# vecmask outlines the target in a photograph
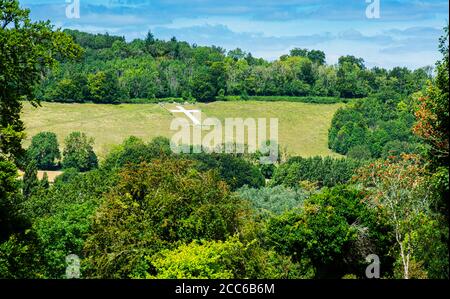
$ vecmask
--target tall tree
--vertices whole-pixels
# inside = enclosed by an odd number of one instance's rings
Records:
[[[29,17],[30,10],[20,8],[18,0],[0,0],[0,155],[15,159],[24,153],[20,143],[24,137],[24,126],[20,118],[22,106],[21,101],[29,101],[34,105],[39,104],[34,95],[34,88],[48,70],[61,58],[76,58],[82,54],[82,49],[73,42],[72,38],[59,30],[54,31],[49,21],[32,22]]]
[[[42,132],[32,137],[32,142],[30,146],[27,150],[27,154],[28,158],[37,161],[37,167],[42,170],[52,170],[56,165],[56,163],[61,157],[58,143],[56,134],[51,132]]]
[[[88,138],[85,133],[77,132],[72,132],[65,140],[65,147],[63,153],[63,168],[74,168],[80,171],[87,171],[97,167],[98,165],[98,160],[96,155],[93,149],[93,145],[94,141],[93,138]]]
[[[430,211],[430,205],[429,200],[430,192],[426,185],[426,177],[427,173],[425,168],[417,156],[409,155],[403,155],[402,159],[397,163],[390,161],[378,161],[370,165],[359,170],[356,179],[365,187],[368,192],[367,198],[369,203],[376,207],[381,207],[386,214],[387,218],[394,229],[395,239],[398,246],[398,256],[402,267],[403,277],[407,279],[411,278],[411,270],[414,257],[414,252],[418,249],[418,245],[414,241],[414,235],[422,227],[421,217],[423,219],[429,215]]]
[[[434,161],[437,166],[443,165],[448,167],[449,149],[449,48],[448,44],[449,33],[448,26],[444,29],[444,34],[440,39],[440,50],[444,58],[437,63],[437,75],[434,81],[430,83],[424,96],[419,99],[418,108],[416,112],[416,123],[414,128],[414,132],[423,139],[426,143],[430,145],[429,157]]]
[[[29,198],[35,191],[38,186],[39,188],[39,181],[37,175],[37,163],[35,160],[31,160],[26,167],[25,172],[23,179],[23,194],[25,198]]]

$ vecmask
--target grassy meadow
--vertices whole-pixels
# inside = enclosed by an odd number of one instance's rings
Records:
[[[165,109],[157,104],[125,104],[117,105],[42,103],[42,107],[35,108],[25,102],[22,117],[25,123],[27,136],[23,146],[27,147],[30,143],[31,137],[42,131],[50,131],[56,133],[61,146],[65,137],[72,131],[82,131],[95,139],[95,149],[100,158],[105,156],[113,146],[121,143],[126,138],[132,135],[148,141],[157,136],[171,137],[175,132],[170,130],[170,125],[175,116],[166,109],[175,109],[175,104],[167,104]],[[327,147],[327,136],[333,115],[342,104],[317,104],[282,102],[238,101],[240,102],[228,102],[198,103],[184,107],[202,110],[202,117],[214,117],[223,121],[226,118],[279,118],[279,142],[290,154],[303,156],[328,155],[337,156]],[[177,118],[184,114],[176,114]]]

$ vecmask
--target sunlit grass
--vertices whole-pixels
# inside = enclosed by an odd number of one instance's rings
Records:
[[[113,145],[120,144],[126,138],[131,135],[139,137],[147,141],[157,136],[171,137],[174,133],[170,128],[170,124],[174,117],[171,113],[157,104],[133,104],[111,105],[80,104],[42,103],[42,107],[35,108],[28,104],[24,105],[23,119],[26,126],[27,137],[23,146],[28,146],[32,136],[42,131],[50,131],[56,133],[61,145],[66,136],[73,131],[81,131],[95,138],[95,149],[99,156],[103,158]],[[314,104],[283,102],[268,102],[247,101],[243,102],[217,102],[205,104],[201,103],[186,106],[190,108],[202,109],[203,117],[215,117],[223,121],[226,118],[279,118],[279,141],[281,145],[286,147],[289,153],[302,156],[327,155],[336,155],[329,150],[327,144],[327,136],[333,114],[342,104]],[[176,105],[165,105],[170,109]]]

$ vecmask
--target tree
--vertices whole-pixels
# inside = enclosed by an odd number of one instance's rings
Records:
[[[237,48],[235,50],[231,50],[229,51],[227,56],[235,60],[236,61],[240,60],[245,58],[246,54],[247,53],[242,50],[243,49]]]
[[[314,157],[310,158],[296,157],[292,157],[287,162],[280,165],[276,170],[270,183],[272,186],[281,185],[297,189],[302,181],[307,181],[318,184],[320,188],[324,186],[331,187],[341,184],[347,183],[351,178],[355,170],[356,169],[361,166],[361,161],[350,159],[336,159],[329,157]]]
[[[149,30],[145,39],[146,46],[148,46],[154,44],[155,40],[153,33]]]
[[[148,278],[169,279],[246,279],[250,278],[255,279],[261,279],[265,278],[274,279],[301,278],[299,266],[293,263],[290,258],[279,255],[272,251],[268,251],[260,247],[254,242],[246,243],[240,240],[239,235],[230,237],[225,241],[197,241],[187,244],[183,244],[172,250],[167,249],[146,258],[155,270],[145,276]]]
[[[237,190],[240,197],[247,200],[251,203],[252,207],[255,212],[256,216],[260,217],[264,219],[274,214],[279,215],[294,208],[301,206],[307,195],[303,190],[294,190],[283,186],[265,187],[257,189],[246,186]]]
[[[39,181],[37,175],[37,163],[35,160],[31,160],[26,167],[23,179],[23,193],[25,197],[26,198],[27,198],[31,197],[39,186]]]
[[[98,166],[98,160],[93,148],[94,141],[93,138],[88,138],[85,133],[77,132],[72,132],[65,140],[65,146],[63,154],[63,168],[74,168],[80,171],[88,171],[93,169]]]
[[[55,168],[57,163],[61,157],[58,143],[56,134],[51,132],[42,132],[34,136],[33,136],[31,145],[27,150],[27,155],[29,159],[36,161],[38,168],[42,170],[51,170]]]
[[[290,56],[296,56],[303,57],[307,57],[309,51],[307,49],[295,48],[290,51]]]
[[[448,41],[449,31],[448,26],[444,29],[444,34],[440,39],[440,50],[444,58],[437,63],[437,75],[434,81],[430,83],[424,96],[419,98],[416,111],[416,122],[414,128],[414,132],[428,144],[430,145],[429,157],[437,166],[442,165],[448,167],[449,155],[449,77],[449,54]]]
[[[372,205],[376,207],[380,207],[385,211],[387,219],[392,225],[394,229],[396,243],[399,247],[398,251],[403,270],[403,277],[406,279],[410,278],[410,269],[414,251],[418,247],[413,241],[413,236],[420,227],[420,218],[430,212],[429,199],[430,194],[425,182],[426,170],[418,157],[411,155],[403,155],[403,159],[396,163],[388,160],[375,162],[359,170],[356,180],[364,186],[368,192],[367,200]]]
[[[367,96],[369,92],[369,87],[367,83],[364,79],[362,75],[364,74],[364,67],[363,63],[357,59],[353,58],[342,58],[342,56],[339,60],[339,68],[337,72],[337,89],[340,93],[340,96],[346,98],[358,98]]]
[[[20,8],[17,0],[0,0],[0,155],[16,158],[24,153],[20,143],[24,137],[24,127],[20,117],[22,106],[21,101],[29,101],[35,105],[39,103],[34,96],[35,87],[46,73],[56,62],[60,58],[78,58],[82,53],[82,49],[74,43],[72,38],[59,30],[54,31],[49,22],[32,22],[29,17],[30,10]]]
[[[55,101],[68,102],[84,102],[87,91],[86,93],[86,87],[87,81],[85,76],[81,75],[74,75],[74,78],[64,78],[57,83],[53,92],[52,97]]]
[[[117,75],[112,72],[99,71],[98,73],[88,75],[88,83],[89,96],[91,100],[95,103],[115,103],[119,102],[120,98],[119,84]]]
[[[346,56],[341,56],[338,60],[339,67],[340,66],[342,66],[347,63],[354,65],[355,65],[360,69],[365,69],[364,59],[362,58],[358,58],[352,55],[348,55]]]
[[[356,145],[358,146],[353,146],[353,147],[349,149],[347,154],[348,158],[360,160],[367,160],[371,159],[371,153],[370,148],[366,145]]]
[[[221,177],[233,191],[246,185],[251,187],[258,188],[264,186],[265,180],[261,172],[256,166],[240,157],[237,157],[230,154],[208,154],[203,153],[199,154],[192,154],[184,155],[184,158],[200,162],[195,167],[201,171],[217,170]]]
[[[194,97],[197,101],[204,102],[213,101],[215,96],[216,96],[217,90],[215,86],[215,82],[213,82],[213,78],[211,74],[211,69],[207,67],[203,67],[196,70],[195,74],[193,75],[192,82],[192,93]]]
[[[19,231],[25,227],[26,223],[19,211],[19,206],[21,202],[20,188],[19,186],[17,168],[13,163],[0,156],[0,242],[4,241],[11,234]]]
[[[326,61],[326,56],[324,52],[319,50],[311,50],[308,54],[308,58],[314,63],[316,63],[320,65],[324,65]]]

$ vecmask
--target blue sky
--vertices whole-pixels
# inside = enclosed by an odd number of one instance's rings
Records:
[[[93,33],[104,32],[125,36],[129,40],[136,38],[143,38],[150,29],[159,38],[168,39],[175,35],[178,39],[201,45],[217,45],[229,49],[239,48],[252,52],[255,56],[273,60],[286,53],[294,47],[323,50],[327,55],[327,63],[336,63],[339,56],[349,54],[364,58],[368,67],[379,66],[389,68],[396,66],[404,66],[415,68],[434,64],[440,57],[436,47],[443,28],[448,22],[449,1],[433,0],[424,1],[416,0],[380,0],[380,19],[366,18],[366,8],[372,0],[194,0],[187,1],[177,0],[80,0],[80,19],[70,19],[66,17],[66,2],[77,0],[20,0],[22,6],[31,8],[33,20],[50,19],[57,27],[77,29]]]

